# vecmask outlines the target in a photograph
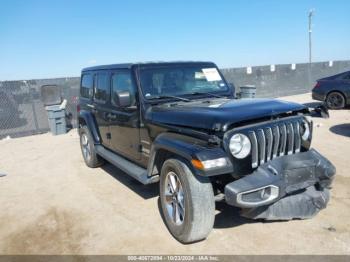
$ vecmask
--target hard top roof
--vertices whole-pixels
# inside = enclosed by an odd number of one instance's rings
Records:
[[[167,66],[165,65],[188,64],[201,64],[199,63],[206,64],[214,64],[213,62],[205,61],[176,61],[174,62],[147,62],[127,63],[114,64],[106,65],[101,65],[97,66],[89,67],[82,69],[82,72],[87,71],[103,70],[116,69],[129,69],[134,66],[144,66],[151,65],[149,66],[156,65],[162,65]]]

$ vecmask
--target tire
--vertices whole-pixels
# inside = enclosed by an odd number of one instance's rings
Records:
[[[345,106],[345,98],[343,94],[339,92],[335,91],[332,92],[331,92],[327,95],[326,99],[325,103],[326,101],[327,108],[332,109],[343,109]]]
[[[167,227],[173,237],[182,243],[191,243],[205,239],[209,234],[214,225],[215,213],[215,203],[212,185],[208,177],[200,177],[193,174],[189,168],[183,161],[176,159],[169,159],[164,162],[161,170],[160,185],[160,200],[163,217]],[[176,197],[172,192],[175,184]]]
[[[91,135],[89,130],[87,126],[83,126],[79,129],[80,141],[80,145],[83,157],[85,162],[87,166],[91,168],[95,168],[100,166],[104,164],[104,160],[100,156],[96,154],[94,143]]]

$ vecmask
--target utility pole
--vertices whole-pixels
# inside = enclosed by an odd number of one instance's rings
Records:
[[[309,64],[313,63],[312,62],[312,17],[314,13],[314,9],[311,9],[309,12],[308,16],[309,20],[308,18],[309,24]]]

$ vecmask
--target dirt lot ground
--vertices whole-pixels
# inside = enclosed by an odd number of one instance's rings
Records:
[[[323,210],[313,219],[265,223],[239,218],[237,209],[222,204],[218,205],[214,229],[206,240],[195,244],[183,245],[174,240],[168,232],[159,213],[158,194],[158,185],[144,186],[133,180],[111,165],[95,169],[86,167],[81,156],[78,137],[74,130],[65,135],[55,137],[49,134],[0,141],[0,173],[7,173],[6,177],[0,177],[0,254],[7,254],[190,254],[350,254],[350,110],[332,111],[330,119],[315,118],[313,146],[333,162],[337,169],[331,200],[327,208]],[[303,102],[310,101],[310,94],[284,98],[289,100]]]

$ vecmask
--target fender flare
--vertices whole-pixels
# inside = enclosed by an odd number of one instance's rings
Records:
[[[165,132],[159,135],[153,142],[151,150],[150,157],[148,165],[148,176],[152,176],[155,172],[159,174],[161,170],[155,171],[154,169],[157,163],[156,162],[159,157],[160,152],[168,152],[176,157],[184,159],[194,173],[198,175],[207,176],[211,176],[230,173],[234,172],[232,164],[223,148],[219,147],[209,147],[207,141],[205,141],[192,137],[176,133]],[[214,159],[218,158],[226,158],[227,162],[227,165],[222,167],[216,167],[209,170],[200,170],[194,167],[191,160],[196,159],[202,161]]]
[[[81,110],[79,113],[78,120],[79,126],[80,128],[80,124],[83,120],[84,121],[90,132],[93,138],[95,144],[100,144],[101,142],[101,140],[99,132],[97,128],[95,127],[97,126],[95,120],[94,116],[89,112],[84,110]],[[79,132],[79,127],[78,129]]]

